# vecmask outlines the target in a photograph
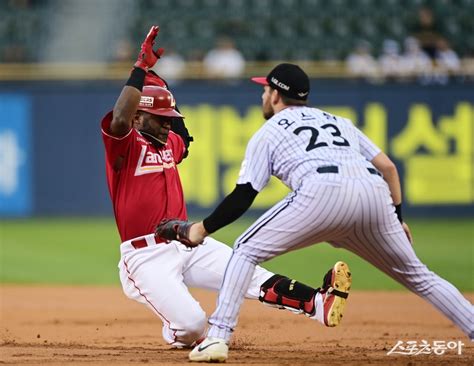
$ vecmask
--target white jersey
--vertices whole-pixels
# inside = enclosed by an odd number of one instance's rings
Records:
[[[299,186],[303,177],[307,175],[316,173],[317,168],[325,166],[336,166],[346,175],[357,176],[357,171],[374,167],[370,162],[381,150],[360,131],[353,124],[349,119],[333,115],[318,109],[304,106],[291,106],[276,114],[265,123],[254,135],[249,141],[237,184],[251,183],[254,190],[261,191],[266,185],[272,174],[293,190]]]
[[[237,323],[238,315],[245,291],[251,283],[256,265],[282,254],[326,241],[336,247],[342,247],[359,256],[432,304],[470,337],[474,340],[473,306],[454,286],[431,271],[419,260],[396,214],[389,187],[370,162],[381,151],[347,119],[335,116],[317,109],[305,107],[289,107],[269,119],[252,138],[248,145],[245,158],[238,181],[239,184],[251,183],[254,190],[261,191],[273,174],[293,189],[287,196],[264,213],[237,239],[222,282],[216,310],[209,319],[210,328],[207,336],[229,340]],[[320,312],[326,312],[324,305],[320,305]]]

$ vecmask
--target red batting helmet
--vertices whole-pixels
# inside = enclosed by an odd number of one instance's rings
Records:
[[[163,116],[174,117],[178,117],[185,118],[181,114],[176,111],[175,106],[176,105],[175,100],[173,96],[168,90],[158,86],[153,86],[144,86],[143,88],[139,105],[137,109],[141,111],[147,112],[154,115]]]

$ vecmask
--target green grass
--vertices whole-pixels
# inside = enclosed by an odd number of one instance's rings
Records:
[[[119,257],[119,237],[113,220],[106,218],[42,218],[25,220],[7,220],[0,223],[0,283],[84,284],[119,284],[117,268]],[[415,237],[415,249],[419,257],[431,269],[464,291],[474,291],[474,261],[473,257],[474,245],[474,219],[413,219],[408,221]],[[354,289],[398,289],[402,287],[373,267],[352,254],[342,249],[336,249],[326,244],[320,244],[305,249],[283,255],[264,264],[266,268],[289,276],[315,286],[319,285],[323,274],[338,260],[343,260],[349,263],[354,276]],[[215,238],[230,244],[250,224],[252,220],[241,219],[232,225],[216,233]]]
[[[0,225],[1,259],[0,282],[17,283],[79,284],[106,284],[119,283],[118,278],[117,264],[119,260],[119,248],[120,240],[113,220],[102,218],[44,218],[38,219],[3,221]]]

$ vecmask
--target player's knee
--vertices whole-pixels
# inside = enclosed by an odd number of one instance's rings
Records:
[[[408,270],[403,273],[403,280],[407,288],[414,292],[423,296],[430,294],[433,288],[434,281],[432,280],[436,275],[431,271],[424,265],[419,265],[421,266],[417,266],[416,270]]]
[[[428,295],[432,292],[433,288],[433,283],[430,282],[419,278],[408,278],[407,283],[407,287],[412,291],[422,296],[424,296]]]
[[[245,245],[241,245],[237,242],[234,248],[233,253],[234,256],[238,256],[243,257],[248,261],[252,263],[257,265],[264,261],[266,259],[260,255],[255,251],[254,251],[249,247]]]
[[[177,335],[178,341],[182,343],[190,346],[196,341],[204,335],[206,328],[207,323],[207,319],[206,315],[203,311],[202,313],[196,314],[186,322],[184,323],[182,328]]]

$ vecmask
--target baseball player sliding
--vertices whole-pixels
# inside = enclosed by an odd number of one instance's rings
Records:
[[[204,336],[207,323],[206,314],[188,290],[187,286],[218,290],[223,280],[226,265],[232,254],[231,248],[207,236],[199,247],[191,249],[177,241],[169,241],[154,233],[156,223],[166,218],[188,219],[177,166],[187,154],[187,148],[191,139],[183,121],[183,117],[176,108],[173,96],[168,90],[165,82],[149,70],[157,61],[164,50],[153,51],[154,41],[159,29],[153,26],[142,44],[138,59],[113,109],[102,119],[102,134],[105,147],[107,180],[117,225],[122,241],[120,246],[121,256],[119,264],[121,282],[126,296],[145,305],[163,321],[163,336],[166,342],[175,347],[190,347]],[[328,326],[336,326],[340,323],[351,281],[349,270],[345,263],[339,261],[326,275],[321,288],[315,289],[281,275],[274,274],[258,266],[249,275],[247,286],[242,295],[254,299],[259,298],[263,303],[306,315]]]
[[[236,240],[232,256],[227,266],[223,284],[219,293],[217,308],[208,321],[211,325],[205,340],[194,348],[189,355],[191,361],[225,361],[228,356],[228,343],[235,327],[245,291],[251,283],[254,270],[257,264],[289,251],[326,241],[337,247],[343,247],[357,254],[432,304],[472,339],[474,338],[473,307],[454,286],[432,272],[418,259],[411,245],[412,240],[409,228],[402,220],[401,207],[402,197],[398,174],[395,166],[388,157],[348,120],[306,105],[310,88],[309,79],[302,69],[292,64],[279,64],[266,77],[252,78],[254,82],[263,85],[262,108],[266,121],[249,141],[235,190],[206,219],[198,223],[176,221],[163,223],[157,227],[157,232],[167,237],[178,238],[188,246],[200,244],[208,235],[232,222],[247,210],[255,197],[266,185],[272,174],[293,190],[288,196],[265,213]]]

